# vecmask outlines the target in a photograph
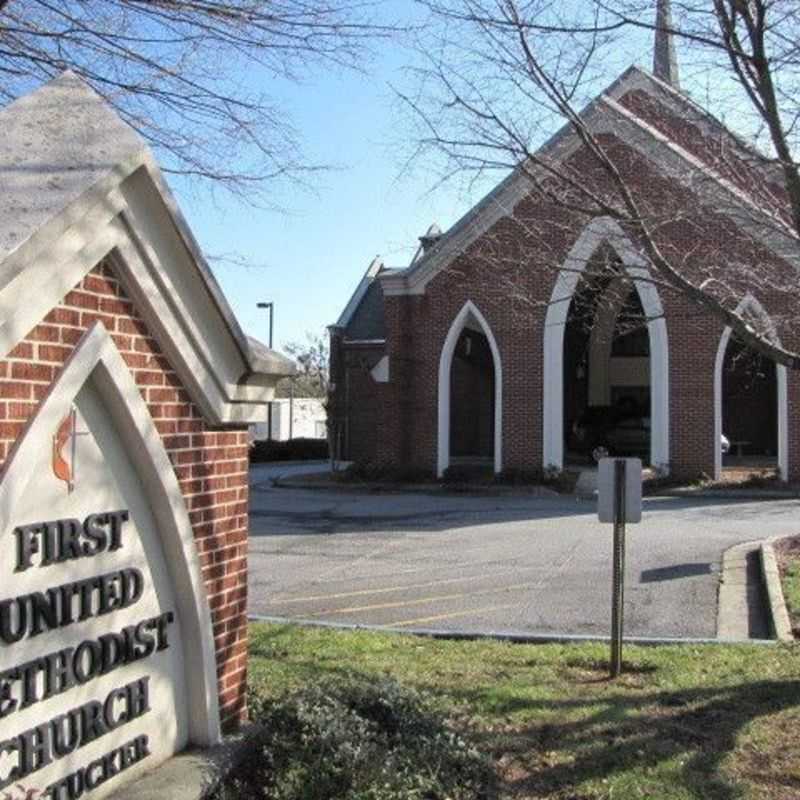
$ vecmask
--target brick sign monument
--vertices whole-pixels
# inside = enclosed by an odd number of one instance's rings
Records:
[[[245,714],[246,644],[248,423],[263,420],[277,378],[291,372],[290,363],[242,334],[146,146],[89,87],[67,74],[0,111],[0,461],[0,553],[0,796],[33,790],[49,800],[104,797],[188,746],[213,746],[225,728],[235,727]]]

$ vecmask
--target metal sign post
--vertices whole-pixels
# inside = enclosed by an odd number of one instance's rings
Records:
[[[598,513],[600,521],[613,523],[613,561],[610,670],[612,677],[620,676],[622,669],[622,651],[624,620],[624,585],[626,524],[641,522],[641,461],[637,459],[619,459],[603,458],[599,464],[598,487]]]
[[[611,646],[611,677],[620,676],[622,669],[622,649],[624,606],[624,582],[626,498],[626,462],[622,459],[616,459],[614,463],[614,512],[613,537],[612,617]]]

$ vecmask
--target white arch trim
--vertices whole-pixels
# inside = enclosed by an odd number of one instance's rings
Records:
[[[569,253],[557,277],[545,318],[543,378],[543,467],[564,468],[563,372],[564,337],[569,308],[579,280],[589,261],[601,245],[608,244],[621,259],[628,274],[632,277],[648,322],[650,349],[651,435],[650,464],[666,471],[669,467],[669,357],[667,331],[662,304],[656,287],[651,280],[647,262],[616,222],[608,217],[600,217],[588,224]]]
[[[450,430],[451,384],[450,377],[454,351],[460,335],[470,318],[477,322],[489,343],[493,359],[495,392],[494,401],[494,470],[497,474],[502,471],[502,397],[503,381],[501,357],[495,338],[487,321],[472,301],[467,301],[452,323],[442,348],[439,366],[438,391],[438,444],[437,475],[441,477],[450,464]]]
[[[12,512],[37,478],[30,466],[36,464],[42,442],[48,441],[71,407],[74,399],[87,381],[92,381],[129,453],[141,481],[161,536],[161,542],[173,584],[182,633],[186,670],[185,679],[188,709],[189,744],[204,747],[218,743],[221,738],[216,665],[211,618],[192,529],[179,485],[159,434],[130,372],[102,323],[97,321],[81,340],[5,464],[0,481],[0,532],[13,530]]]
[[[714,474],[716,481],[722,478],[722,454],[720,444],[722,431],[722,390],[724,359],[733,330],[727,325],[722,334],[716,355],[714,373]],[[787,373],[785,365],[776,364],[777,400],[777,432],[778,468],[782,480],[788,480],[789,456],[788,433],[788,404]],[[740,315],[749,312],[760,319],[766,326],[767,337],[777,345],[781,344],[774,324],[763,305],[753,295],[748,293],[737,306],[736,313]]]

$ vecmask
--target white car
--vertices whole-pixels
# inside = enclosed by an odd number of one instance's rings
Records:
[[[730,450],[730,440],[723,434],[721,434],[721,451],[723,455],[728,453]]]

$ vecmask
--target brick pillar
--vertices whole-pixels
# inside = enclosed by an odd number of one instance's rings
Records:
[[[403,393],[406,389],[408,380],[407,375],[409,356],[406,350],[408,338],[404,331],[405,324],[407,296],[385,296],[386,349],[389,357],[390,380],[386,387],[385,402],[381,410],[381,423],[376,433],[378,440],[376,448],[376,459],[381,463],[396,466],[402,464],[404,429],[404,402]]]
[[[670,458],[672,475],[691,479],[701,473],[713,477],[715,460],[714,423],[714,371],[716,355],[722,333],[722,327],[714,317],[699,312],[682,297],[671,297],[665,308],[668,330],[670,369]]]
[[[346,360],[343,345],[344,330],[340,326],[332,325],[328,327],[329,337],[329,393],[327,410],[328,420],[329,440],[333,451],[330,455],[334,458],[347,460],[350,454],[340,450],[344,441],[344,430],[346,422],[346,410],[344,402]]]

